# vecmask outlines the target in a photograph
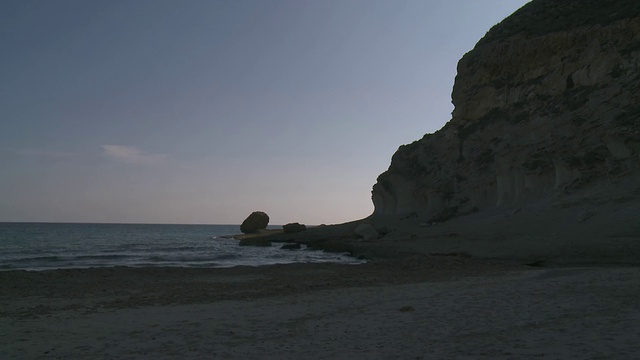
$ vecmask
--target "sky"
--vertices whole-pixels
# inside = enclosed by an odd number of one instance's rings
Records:
[[[458,60],[494,25],[529,1],[525,0],[153,0],[3,0],[0,7],[0,221],[222,224],[239,224],[254,210],[266,211],[274,225],[295,222],[310,224],[339,223],[367,217],[373,210],[370,191],[378,175],[386,170],[397,148],[438,130],[452,117],[451,93]]]

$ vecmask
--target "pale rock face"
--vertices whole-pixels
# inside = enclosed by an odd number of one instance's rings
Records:
[[[637,176],[640,166],[640,7],[627,0],[607,0],[605,9],[613,14],[616,6],[626,11],[633,10],[637,12],[620,15],[621,19],[595,23],[574,18],[572,22],[579,25],[539,34],[516,32],[505,38],[497,37],[492,33],[506,29],[499,25],[485,36],[474,49],[460,60],[452,97],[455,108],[452,119],[439,131],[398,149],[388,170],[379,176],[372,193],[376,216],[401,218],[415,213],[430,219],[443,212],[465,213],[495,207],[519,207],[527,203],[560,196],[617,176]],[[541,17],[554,2],[539,0],[526,5],[522,10],[537,11]],[[574,0],[568,7],[586,4]],[[589,1],[586,6],[597,7],[597,1]]]

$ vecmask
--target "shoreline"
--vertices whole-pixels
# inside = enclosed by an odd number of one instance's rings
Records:
[[[251,266],[247,265],[215,268],[177,267],[129,267],[125,266],[37,270],[0,270],[0,300],[9,301],[16,297],[50,297],[63,298],[81,294],[105,295],[105,293],[122,291],[127,293],[127,298],[135,298],[135,293],[146,299],[151,292],[158,296],[157,300],[168,303],[175,301],[187,303],[216,301],[227,296],[236,296],[243,286],[253,287],[253,297],[268,296],[270,292],[259,292],[274,285],[284,285],[288,292],[295,292],[343,287],[404,284],[447,279],[508,271],[525,271],[530,267],[496,264],[455,256],[415,256],[415,257],[393,260],[372,260],[361,264],[329,263],[293,263]],[[208,291],[195,298],[180,292],[183,287],[191,288],[199,285],[207,286]],[[236,278],[245,279],[232,289],[222,286],[226,293],[219,292],[218,284],[227,284],[227,279],[236,284]],[[322,277],[309,277],[313,274],[322,274]]]
[[[612,357],[632,360],[640,350],[640,307],[636,301],[640,286],[640,267],[617,264],[561,262],[527,264],[523,261],[541,258],[534,253],[509,262],[509,255],[489,260],[476,251],[487,245],[466,235],[467,230],[453,223],[430,228],[416,227],[417,237],[394,233],[372,240],[357,239],[351,234],[358,221],[291,234],[261,234],[252,238],[277,243],[295,242],[329,252],[345,252],[369,258],[364,264],[324,263],[299,263],[215,268],[159,267],[110,267],[30,271],[24,270],[0,270],[0,358],[49,359],[119,358],[190,359],[213,358],[240,359],[290,359],[451,358],[460,357],[501,359],[524,358]]]

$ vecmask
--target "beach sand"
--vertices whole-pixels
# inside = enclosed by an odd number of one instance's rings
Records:
[[[640,269],[636,267],[539,268],[488,264],[465,258],[448,256],[430,256],[388,261],[375,261],[363,265],[299,264],[221,269],[141,268],[114,268],[34,272],[16,271],[0,272],[0,359],[176,359],[423,359],[456,358],[519,359],[523,358],[580,359],[633,359],[640,353]]]

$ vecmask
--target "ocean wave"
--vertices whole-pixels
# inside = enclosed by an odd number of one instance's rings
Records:
[[[12,259],[4,260],[17,263],[36,262],[58,262],[62,261],[67,262],[71,261],[84,260],[111,260],[122,259],[126,258],[131,257],[130,255],[116,254],[103,254],[98,255],[65,255],[45,256],[27,257]]]
[[[284,251],[275,246],[268,248],[253,248],[239,247],[236,241],[226,237],[232,233],[237,233],[237,226],[183,226],[93,225],[75,224],[71,225],[49,224],[19,224],[4,232],[0,225],[0,270],[40,270],[120,266],[137,267],[157,266],[170,267],[229,267],[242,265],[257,266],[278,263],[331,261],[336,262],[350,262],[348,258],[327,254],[320,251]],[[32,227],[42,228],[42,236],[32,234]],[[20,230],[17,238],[13,228]]]
[[[80,255],[69,257],[68,261],[69,260],[109,260],[124,259],[132,257],[132,255],[128,254],[99,254],[95,255]]]
[[[121,252],[131,250],[137,250],[140,252],[168,252],[166,253],[175,252],[202,252],[209,251],[217,249],[217,247],[209,245],[172,245],[152,244],[148,244],[144,247],[132,248],[123,246],[112,249],[116,252]]]
[[[13,259],[6,260],[15,263],[39,262],[53,262],[62,261],[63,256],[38,256],[34,257],[30,257]]]
[[[186,263],[197,262],[209,262],[215,260],[221,260],[229,257],[224,257],[213,255],[194,255],[190,256],[180,255],[157,255],[145,257],[145,260],[153,262],[182,262]],[[234,256],[233,258],[238,256]]]
[[[137,268],[139,267],[176,267],[199,268],[216,268],[223,267],[224,263],[221,263],[213,261],[207,262],[194,263],[172,262],[164,262],[160,263],[156,262],[140,262],[133,264],[126,265],[128,266]]]

